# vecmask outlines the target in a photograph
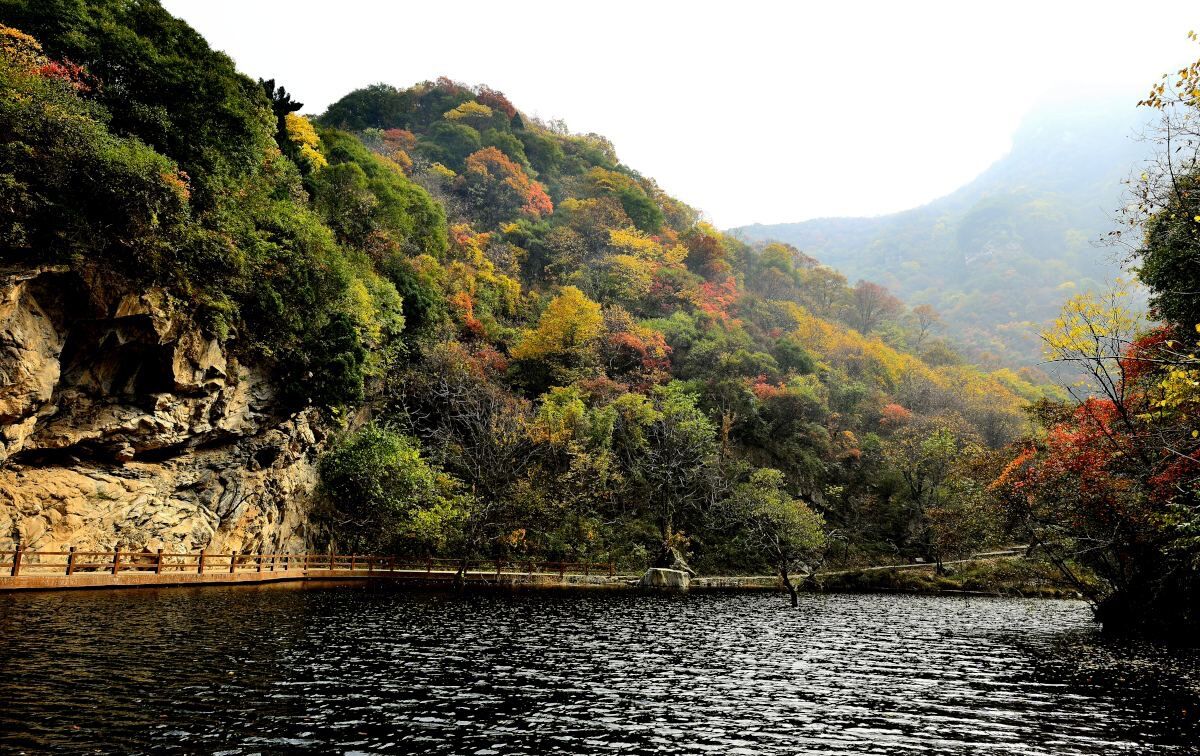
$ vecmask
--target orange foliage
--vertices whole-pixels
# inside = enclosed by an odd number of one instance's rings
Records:
[[[550,215],[553,211],[553,202],[540,183],[531,181],[525,203],[521,208],[522,212],[535,218]]]
[[[391,128],[383,131],[383,140],[390,146],[410,152],[416,147],[417,143],[416,137],[411,131],[398,128]]]
[[[473,356],[474,361],[485,370],[484,371],[493,375],[502,375],[508,368],[509,363],[507,358],[491,345],[486,345],[477,350]]]
[[[541,185],[529,178],[521,168],[496,147],[486,147],[469,155],[465,161],[467,177],[480,181],[499,182],[514,192],[518,199],[521,212],[533,218],[538,218],[553,212],[553,203]]]
[[[693,299],[698,308],[703,312],[722,322],[729,323],[735,323],[736,305],[740,296],[736,282],[731,276],[720,282],[705,282],[698,287]]]
[[[503,112],[510,120],[515,117],[517,113],[516,109],[503,93],[484,86],[477,87],[476,100],[480,103],[489,107],[495,111]]]
[[[702,227],[685,236],[684,242],[688,252],[687,263],[689,268],[697,272],[706,278],[713,281],[725,279],[730,275],[731,267],[726,260],[726,252],[718,234],[714,231],[710,233],[708,227]]]
[[[1122,376],[1127,385],[1131,385],[1148,374],[1154,371],[1158,364],[1156,352],[1163,348],[1166,342],[1172,337],[1173,329],[1169,326],[1160,326],[1149,333],[1137,339],[1130,345],[1121,359]]]
[[[61,62],[55,61],[49,61],[36,69],[37,73],[46,78],[55,78],[67,82],[79,93],[89,93],[94,87],[94,80],[87,72],[83,66],[66,61]]]
[[[466,292],[460,291],[451,295],[448,299],[463,327],[464,335],[476,338],[482,338],[485,334],[484,324],[474,315],[474,303],[470,295]]]
[[[770,384],[765,375],[758,375],[750,384],[750,389],[757,399],[762,401],[781,396],[786,393],[786,387],[781,384]]]
[[[912,412],[901,405],[894,403],[889,403],[884,406],[881,411],[880,424],[886,427],[896,427],[907,423],[912,417]]]
[[[620,372],[637,372],[643,379],[643,383],[656,383],[669,377],[671,347],[666,344],[663,333],[645,328],[636,328],[632,330],[610,333],[607,338],[608,361],[611,369]]]

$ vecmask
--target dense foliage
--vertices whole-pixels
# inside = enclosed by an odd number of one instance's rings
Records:
[[[412,553],[618,560],[639,566],[675,550],[687,551],[701,568],[802,570],[829,556],[845,563],[900,556],[938,561],[1004,537],[990,507],[998,449],[1024,432],[1023,406],[1046,395],[1020,373],[973,368],[936,332],[938,316],[928,308],[909,310],[882,287],[848,280],[785,244],[749,245],[721,233],[618,159],[609,141],[529,118],[497,91],[442,79],[401,90],[381,84],[350,93],[313,122],[276,82],[252,82],[153,2],[0,2],[0,76],[13,96],[0,103],[0,243],[7,262],[54,263],[135,286],[162,286],[242,358],[274,368],[286,411],[312,404],[344,425],[321,464],[328,525],[344,546]]]
[[[1044,393],[1013,371],[983,372],[966,364],[946,341],[936,338],[937,315],[926,307],[910,311],[884,288],[847,279],[785,244],[748,246],[698,220],[697,214],[618,161],[608,141],[527,118],[496,91],[440,79],[403,90],[379,84],[343,97],[319,119],[323,129],[349,129],[374,152],[396,162],[448,210],[449,251],[410,257],[413,285],[404,294],[441,304],[411,339],[409,361],[392,372],[377,406],[376,420],[421,442],[432,463],[470,486],[472,546],[495,554],[617,559],[637,564],[673,548],[689,551],[701,568],[794,570],[822,559],[821,533],[832,533],[840,561],[875,560],[884,554],[940,560],[1004,537],[988,505],[994,450],[1022,433],[1022,405]]]

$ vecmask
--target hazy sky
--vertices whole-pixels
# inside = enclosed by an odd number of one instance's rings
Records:
[[[547,119],[562,118],[574,132],[597,132],[612,139],[623,161],[657,180],[666,190],[702,210],[719,226],[800,220],[820,216],[881,214],[921,204],[960,186],[1005,152],[1020,117],[1037,101],[1075,91],[1128,92],[1131,105],[1158,76],[1200,57],[1200,47],[1185,40],[1188,28],[1200,28],[1200,9],[1195,2],[973,2],[669,2],[662,0],[571,2],[378,1],[164,0],[164,6],[188,21],[251,76],[277,79],[315,114],[352,89],[380,81],[402,86],[442,75],[503,90],[521,110]]]

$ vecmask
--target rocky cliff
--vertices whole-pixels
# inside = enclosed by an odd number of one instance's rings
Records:
[[[280,415],[264,372],[238,362],[221,343],[204,335],[182,306],[160,290],[129,291],[118,283],[53,267],[0,271],[0,549],[18,541],[35,550],[84,549],[249,550],[303,550],[312,540],[308,516],[316,480],[316,460],[324,434],[315,411]]]

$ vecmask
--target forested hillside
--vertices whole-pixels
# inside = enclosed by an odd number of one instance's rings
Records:
[[[879,285],[856,285],[789,245],[749,245],[700,221],[697,214],[619,160],[611,142],[531,119],[497,90],[442,79],[401,88],[381,84],[350,93],[319,115],[307,116],[286,90],[302,83],[249,80],[189,28],[150,2],[0,2],[0,77],[7,96],[0,104],[0,252],[13,270],[58,266],[94,292],[159,290],[170,308],[187,313],[231,359],[270,372],[278,417],[317,408],[330,435],[320,451],[322,531],[344,548],[420,553],[606,558],[645,564],[669,546],[690,553],[702,567],[748,569],[816,561],[828,552],[850,561],[886,553],[938,559],[1004,536],[988,502],[1002,447],[1025,431],[1024,405],[1046,395],[1017,370],[979,370],[960,357],[929,309],[908,309]],[[89,463],[118,468],[141,451],[113,452],[98,442]],[[145,391],[156,369],[145,365],[126,386]],[[192,440],[156,449],[155,458],[190,452]]]
[[[731,232],[742,239],[786,241],[856,280],[860,278],[886,286],[911,305],[928,304],[939,312],[948,332],[982,364],[1030,366],[1041,362],[1040,332],[1066,299],[1079,292],[1102,290],[1122,272],[1118,252],[1099,245],[1113,227],[1127,179],[1137,177],[1152,148],[1142,138],[1148,116],[1134,107],[1135,97],[1115,101],[1087,100],[1045,105],[1029,114],[1014,137],[1012,150],[972,182],[949,195],[912,210],[874,218],[829,218],[797,223],[746,226]]]

